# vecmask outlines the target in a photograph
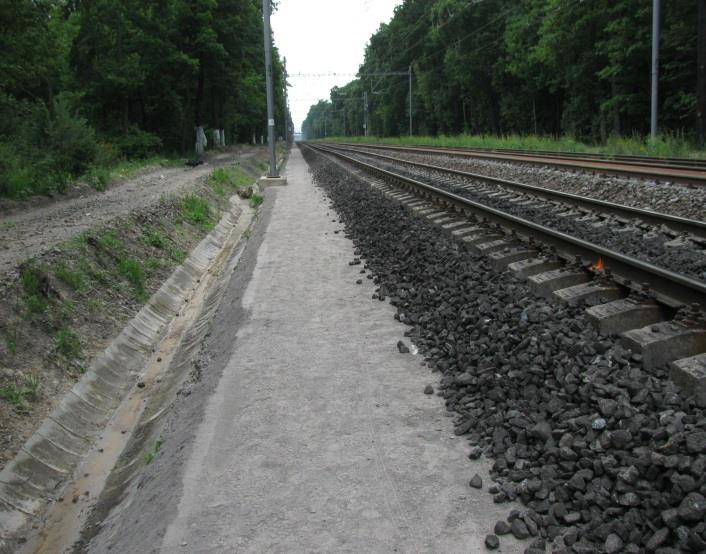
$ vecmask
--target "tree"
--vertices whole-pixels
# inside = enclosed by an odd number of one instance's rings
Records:
[[[587,141],[604,141],[611,135],[645,134],[649,127],[649,75],[651,32],[651,6],[642,0],[490,0],[475,2],[462,0],[407,0],[396,8],[394,17],[369,38],[360,74],[406,70],[410,64],[414,69],[415,131],[426,135],[465,132],[567,134]],[[696,23],[693,1],[670,0],[664,11],[661,51],[661,127],[694,138],[704,124],[706,107],[703,62],[698,63],[701,79],[697,87],[697,34],[705,44],[706,25]],[[340,89],[356,86],[370,94],[370,127],[374,133],[388,136],[406,134],[408,97],[405,78],[361,78]],[[334,122],[337,103],[332,95]],[[320,118],[320,108],[311,114]],[[703,0],[698,4],[703,17]],[[701,45],[701,59],[706,58]]]

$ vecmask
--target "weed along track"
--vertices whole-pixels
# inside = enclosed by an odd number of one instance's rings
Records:
[[[513,262],[514,273],[504,269],[511,260],[532,260],[543,248],[535,241],[508,247],[503,230],[491,227],[427,196],[394,186],[390,178],[305,146],[304,152],[317,182],[330,197],[368,275],[378,287],[373,298],[389,301],[396,309],[395,317],[409,326],[406,335],[416,344],[430,369],[441,374],[439,391],[454,419],[456,434],[468,438],[471,459],[486,457],[492,465],[492,481],[486,488],[494,503],[521,502],[487,533],[527,539],[530,552],[673,552],[700,552],[706,550],[706,496],[704,472],[706,468],[706,395],[696,390],[699,374],[688,370],[704,360],[704,318],[699,309],[687,309],[671,323],[658,323],[666,314],[654,308],[642,336],[629,326],[641,321],[634,312],[656,305],[648,296],[615,297],[613,307],[623,303],[624,319],[611,319],[599,310],[611,296],[601,281],[586,288],[586,280],[565,276],[585,271],[579,266],[563,268],[555,257],[543,262]],[[581,300],[531,277],[533,265],[553,274]],[[677,347],[659,334],[690,336]],[[652,333],[658,338],[640,342],[640,337]],[[474,477],[470,486],[484,486]],[[482,248],[496,240],[497,248]],[[674,362],[681,354],[689,359]]]

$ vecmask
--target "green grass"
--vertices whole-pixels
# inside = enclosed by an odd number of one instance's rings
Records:
[[[118,271],[129,283],[137,300],[142,301],[146,300],[147,293],[145,287],[145,273],[141,263],[133,259],[128,258],[119,260],[118,265]]]
[[[0,388],[0,398],[6,400],[14,406],[15,410],[21,413],[25,413],[29,412],[29,405],[28,401],[34,401],[38,399],[41,386],[39,379],[36,375],[27,375],[24,380],[24,386],[18,387],[13,383]]]
[[[135,175],[147,167],[162,167],[166,168],[173,167],[179,167],[185,162],[179,158],[151,157],[151,158],[121,161],[110,169],[111,179],[116,179],[129,178]]]
[[[160,450],[162,445],[163,445],[164,441],[161,436],[154,444],[152,449],[147,452],[144,457],[145,464],[147,465],[151,464],[154,460],[157,454]]]
[[[158,249],[163,250],[167,248],[168,244],[167,238],[159,230],[153,229],[148,229],[143,232],[141,239],[144,243]]]
[[[209,230],[213,227],[212,214],[208,202],[204,199],[196,195],[192,194],[184,197],[180,200],[179,207],[182,217],[188,222],[195,225],[203,230]]]
[[[173,260],[178,263],[182,263],[186,258],[187,254],[185,250],[176,248],[169,249],[169,254],[172,259]]]
[[[82,353],[82,349],[79,337],[75,332],[67,328],[61,328],[56,334],[54,338],[54,345],[57,353],[67,360],[73,360],[79,358]]]
[[[176,158],[153,157],[144,159],[128,160],[120,161],[113,165],[109,166],[94,166],[89,169],[83,177],[91,186],[97,190],[102,191],[106,190],[111,183],[121,179],[126,179],[134,176],[141,171],[150,167],[177,167],[183,164],[183,160]]]
[[[17,339],[16,334],[10,335],[9,334],[5,336],[5,341],[7,352],[12,355],[16,354],[17,350]]]
[[[264,199],[261,195],[255,194],[253,194],[250,199],[250,206],[253,208],[257,208],[263,203]]]
[[[39,268],[30,265],[22,268],[20,274],[20,281],[24,294],[23,298],[26,309],[30,315],[40,315],[46,313],[50,305],[50,301],[45,295],[41,288],[42,274]]]
[[[77,291],[83,291],[85,288],[85,280],[83,274],[79,271],[71,269],[65,261],[60,261],[57,265],[53,272],[56,278],[63,282],[74,290]]]
[[[225,196],[228,189],[235,189],[239,187],[246,187],[251,185],[253,181],[240,167],[234,166],[218,168],[213,171],[209,183],[213,190],[221,197]]]
[[[78,268],[89,280],[93,281],[97,284],[104,285],[108,285],[110,282],[110,276],[109,272],[96,266],[87,256],[81,256],[77,263]]]
[[[85,275],[88,280],[94,281],[102,286],[115,287],[121,279],[129,285],[135,300],[143,303],[147,298],[147,292],[145,284],[146,278],[145,269],[140,261],[132,258],[127,253],[125,245],[115,230],[106,230],[97,234],[87,233],[81,236],[81,248],[90,243],[96,244],[99,250],[103,251],[109,255],[109,261],[104,259],[97,264],[85,256],[81,257],[77,265],[79,271]],[[166,245],[166,238],[157,231],[148,230],[139,239],[150,244],[159,244]],[[97,267],[98,264],[104,267]]]
[[[103,191],[106,190],[112,180],[111,169],[106,167],[93,167],[86,173],[85,178],[88,183],[95,189],[99,191]]]
[[[36,194],[45,195],[57,192],[64,193],[74,183],[83,181],[99,191],[105,191],[113,181],[131,177],[148,167],[174,167],[182,165],[183,160],[178,158],[158,157],[128,160],[116,160],[114,156],[96,157],[88,167],[78,172],[62,170],[51,164],[51,156],[37,159],[26,158],[19,153],[14,146],[0,141],[0,197],[23,198]]]
[[[148,272],[149,273],[154,272],[158,270],[166,265],[164,261],[159,258],[150,257],[145,260],[144,265]]]
[[[101,248],[105,249],[107,251],[117,254],[122,248],[122,244],[113,230],[102,232],[97,239],[97,241]]]
[[[648,138],[636,136],[630,137],[610,137],[605,144],[592,145],[580,142],[570,137],[550,137],[529,135],[525,136],[517,135],[496,136],[488,135],[465,135],[432,137],[423,136],[387,138],[365,137],[341,137],[325,139],[328,141],[367,144],[411,145],[499,149],[543,150],[576,153],[596,153],[610,155],[642,155],[649,156],[706,159],[706,151],[698,150],[682,136],[678,134],[659,135],[654,142]]]

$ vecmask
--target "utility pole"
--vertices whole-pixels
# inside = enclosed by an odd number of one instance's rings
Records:
[[[413,132],[413,105],[412,90],[413,78],[412,65],[410,64],[407,71],[389,72],[358,73],[357,77],[361,78],[365,77],[388,76],[408,76],[409,88],[408,92],[409,98],[409,135],[412,136]]]
[[[270,6],[270,0],[262,0],[262,4],[264,24],[264,37],[266,80],[268,131],[268,140],[270,159],[270,164],[268,177],[273,178],[279,177],[277,169],[275,146],[275,129],[274,110],[273,87],[272,71],[271,48]]]
[[[658,88],[659,66],[660,19],[660,0],[653,0],[652,46],[652,58],[651,81],[651,139],[655,141],[657,134],[658,104]]]
[[[697,25],[697,111],[697,125],[699,138],[699,142],[702,147],[706,144],[706,0],[699,0],[698,4]]]
[[[368,108],[367,91],[364,91],[363,97],[364,121],[363,128],[364,126],[364,136],[368,137]]]
[[[285,144],[288,145],[289,143],[289,119],[288,90],[288,81],[287,83],[288,75],[286,65],[287,65],[286,56],[283,60],[284,84],[284,107],[285,119],[284,134]]]
[[[409,80],[409,135],[412,136],[413,134],[413,115],[412,111],[413,109],[412,86],[412,67],[410,63],[408,70]]]

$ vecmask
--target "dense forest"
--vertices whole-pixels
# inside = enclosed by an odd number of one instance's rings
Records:
[[[262,0],[0,0],[0,196],[18,196],[62,190],[68,182],[92,167],[109,165],[121,159],[145,157],[160,153],[193,153],[199,126],[211,144],[219,145],[223,133],[227,142],[247,141],[266,133]],[[279,135],[284,135],[284,69],[276,48],[273,52],[273,70]]]
[[[414,134],[431,135],[467,133],[569,135],[588,142],[604,142],[608,136],[649,133],[652,18],[652,2],[645,0],[407,0],[395,10],[394,17],[370,38],[357,80],[332,90],[330,99],[312,106],[302,128],[306,138],[364,134],[367,107],[368,135],[393,136],[408,134],[409,95],[407,77],[403,74],[411,66],[413,74],[412,109]],[[706,121],[706,0],[663,0],[660,52],[659,131],[678,134],[703,145]],[[370,75],[390,72],[403,73],[390,76]]]

